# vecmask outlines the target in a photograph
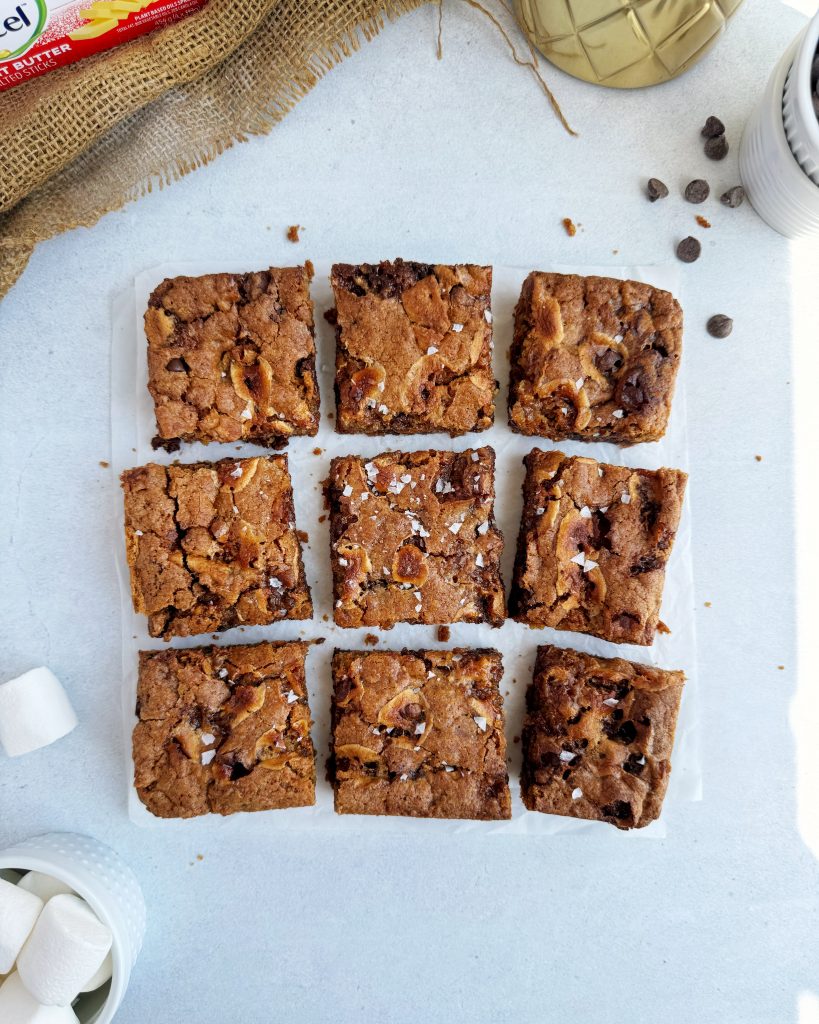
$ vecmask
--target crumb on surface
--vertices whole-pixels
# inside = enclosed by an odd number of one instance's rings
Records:
[[[442,625],[437,627],[437,638],[439,642],[447,642],[450,640],[451,632],[449,627],[445,625]]]
[[[196,856],[196,860],[201,862],[202,861],[204,860],[204,856],[201,854],[197,854]]]
[[[657,624],[657,632],[663,634],[671,634],[671,629],[660,619]]]
[[[372,633],[367,633],[364,638],[365,645],[373,646],[377,644],[379,639],[378,636]]]
[[[293,243],[298,243],[300,239],[299,233],[302,225],[294,224],[296,225],[290,225],[287,230],[286,236],[289,241]]]
[[[702,215],[696,215],[696,222],[702,227],[707,229],[712,226],[710,222]]]
[[[298,538],[301,543],[305,544],[309,544],[309,534],[305,531],[301,530],[297,530],[296,533]]]
[[[708,601],[705,601],[704,604],[705,607],[708,608],[712,607],[712,602]]]
[[[323,454],[323,450],[319,447],[315,447],[312,452],[314,456],[319,456]]]
[[[335,419],[334,413],[331,412],[327,414],[327,419],[331,421]]]
[[[99,466],[103,468],[108,468],[109,466],[109,462],[104,460],[100,460],[99,462]]]
[[[520,743],[520,735],[517,735],[513,736],[513,743],[517,744]]]
[[[329,617],[326,613],[322,615],[322,621],[326,622],[329,621]]]
[[[779,670],[784,670],[785,666],[783,665],[778,665],[777,668]]]
[[[324,523],[327,518],[327,514],[323,514],[318,517],[318,522],[320,523]]]
[[[574,237],[577,231],[577,227],[570,217],[566,217],[562,219],[562,223],[567,235],[570,237]]]
[[[612,254],[617,255],[619,254],[619,249],[612,249]]]
[[[757,454],[754,456],[756,461],[759,462],[763,461],[763,459],[762,455]]]

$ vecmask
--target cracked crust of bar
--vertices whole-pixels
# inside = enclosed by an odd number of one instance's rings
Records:
[[[511,617],[534,628],[548,627],[591,634],[613,642],[649,646],[653,641],[660,612],[666,564],[670,557],[681,513],[687,475],[671,468],[652,471],[607,465],[590,459],[534,449],[524,460],[523,506],[510,599]],[[596,563],[591,570],[585,570],[586,558]],[[584,565],[572,562],[582,552]]]
[[[491,649],[435,651],[416,650],[360,652],[336,649],[332,660],[333,682],[332,734],[329,776],[334,788],[337,813],[382,814],[446,818],[501,819],[511,817],[502,698],[499,689],[502,672],[501,654]]]
[[[510,357],[509,425],[514,432],[556,440],[607,441],[623,446],[659,440],[666,431],[682,349],[683,314],[678,302],[669,292],[638,282],[606,278],[531,272],[524,283],[515,312],[515,325]],[[574,384],[582,378],[582,396]]]
[[[608,659],[550,646],[539,647],[532,681],[526,692],[526,714],[522,734],[521,796],[528,810],[609,822],[622,830],[643,827],[659,817],[671,770],[671,755],[680,701],[685,679],[683,672],[665,670],[617,658]]]
[[[305,657],[309,644],[300,642],[267,643],[140,652],[136,713],[138,720],[133,732],[134,780],[138,796],[151,813],[159,817],[191,817],[209,813],[224,814],[311,805],[315,802],[315,753],[310,736],[311,722],[305,675]]]
[[[228,629],[240,625],[265,625],[280,619],[303,619],[312,617],[312,605],[296,531],[292,492],[285,455],[166,466],[151,464],[123,472],[126,553],[129,566],[134,610],[148,617],[149,635],[157,637],[190,636]]]
[[[318,433],[319,397],[315,360],[313,305],[308,294],[312,267],[269,268],[269,270],[241,275],[221,274],[166,279],[152,293],[144,319],[148,347],[149,389],[154,400],[158,432],[157,445],[171,449],[181,441],[220,442],[249,441],[266,447],[283,448],[290,436]]]

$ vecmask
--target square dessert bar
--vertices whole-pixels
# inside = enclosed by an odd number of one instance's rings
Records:
[[[190,817],[213,812],[221,814],[311,805],[315,802],[315,754],[310,735],[310,713],[305,677],[306,643],[264,643],[252,645],[140,652],[136,713],[139,720],[133,732],[134,783],[141,802],[157,817]]]
[[[327,491],[330,519],[335,622],[342,627],[376,626],[387,629],[397,623],[442,624],[457,622],[487,622],[497,627],[505,620],[505,599],[499,564],[504,540],[494,524],[494,451],[487,447],[461,453],[430,450],[412,453],[390,452],[371,459],[349,456],[332,459]]]
[[[651,645],[657,627],[667,564],[679,522],[687,476],[683,471],[665,468],[654,471],[602,464],[594,460],[535,449],[524,459],[526,473],[523,489],[523,507],[510,602],[511,616],[533,627],[548,627],[591,634],[616,643]]]
[[[331,280],[335,298],[337,430],[342,433],[395,434],[446,432],[453,436],[490,427],[493,422],[496,385],[491,366],[492,337],[490,299],[492,268],[472,265],[443,266],[399,261],[369,265],[334,265]]]
[[[681,671],[667,671],[624,660],[595,657],[569,649],[546,646],[538,648],[533,680],[526,693],[526,714],[522,735],[523,761],[520,792],[528,810],[610,822],[622,829],[643,827],[659,816],[671,769],[670,759],[684,679]]]
[[[313,267],[277,268],[241,275],[223,274],[167,279],[152,292],[144,319],[148,348],[149,390],[154,400],[158,435],[153,444],[175,450],[181,441],[218,442],[248,441],[267,447],[282,448],[291,435],[316,435],[318,427],[319,397],[315,366],[313,306],[308,292]]]
[[[433,818],[503,819],[511,817],[502,705],[499,684],[502,673],[501,654],[492,650],[361,652],[336,650],[333,657],[332,752],[330,771],[335,793],[335,811],[344,814],[400,815]]]
[[[526,278],[516,309],[511,359],[509,425],[519,433],[559,440],[605,440],[624,446],[660,439],[666,430],[681,353],[683,317],[678,301],[668,292],[637,282],[607,278],[534,272]]]
[[[280,619],[304,619],[312,617],[310,592],[305,579],[286,455],[166,466],[150,464],[123,472],[126,549],[135,612],[146,614],[151,637],[191,636],[243,625],[265,625]]]

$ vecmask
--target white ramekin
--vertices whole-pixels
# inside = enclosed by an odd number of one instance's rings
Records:
[[[37,870],[63,881],[85,899],[100,919],[111,929],[113,936],[112,954],[113,972],[111,982],[95,992],[82,995],[74,1010],[82,1024],[110,1024],[122,1001],[145,933],[146,911],[143,896],[135,875],[113,850],[92,838],[68,833],[50,833],[30,838],[0,852],[0,869]]]
[[[748,121],[739,150],[740,175],[749,200],[759,215],[772,227],[787,237],[797,237],[819,232],[819,128],[810,97],[810,69],[819,38],[819,12],[790,46],[772,72],[761,100]],[[812,168],[818,172],[816,180],[811,178]]]

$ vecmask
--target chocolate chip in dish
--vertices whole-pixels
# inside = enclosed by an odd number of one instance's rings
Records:
[[[488,447],[457,452],[429,450],[410,453],[390,452],[368,459],[351,455],[332,459],[326,494],[330,513],[335,624],[344,627],[377,627],[388,629],[400,622],[434,625],[461,622],[486,622],[497,627],[505,620],[505,599],[499,563],[504,541],[494,522],[494,450]]]
[[[148,346],[149,390],[154,400],[158,434],[154,445],[176,450],[179,441],[208,443],[246,441],[267,447],[282,448],[290,436],[317,434],[320,396],[316,377],[313,308],[309,293],[311,267],[279,268],[244,275],[222,274],[166,279],[152,293],[144,319]]]
[[[654,471],[602,464],[590,458],[569,457],[557,451],[545,452],[535,449],[524,459],[523,507],[510,602],[511,616],[533,627],[547,627],[590,634],[612,642],[651,646],[657,628],[666,569],[679,523],[687,477],[683,471],[665,468]]]
[[[608,822],[621,829],[642,828],[660,815],[671,769],[670,761],[680,701],[685,678],[681,671],[667,671],[618,658],[606,659],[552,646],[538,647],[533,679],[526,694],[526,714],[522,735],[521,795],[527,810]]]
[[[511,813],[502,699],[498,688],[502,674],[501,655],[494,650],[457,650],[445,651],[360,652],[336,650],[333,659],[332,749],[330,772],[335,794],[335,810],[342,814],[397,815],[432,818],[507,819]]]
[[[306,642],[266,643],[224,647],[213,646],[155,652],[140,651],[137,702],[138,721],[133,734],[135,786],[141,802],[157,817],[191,817],[212,812],[222,814],[312,805],[315,801],[315,754],[310,735],[311,720],[305,677]]]
[[[334,264],[331,279],[335,300],[337,429],[340,433],[391,434],[448,433],[453,436],[489,428],[494,420],[494,397],[497,387],[492,370],[491,267],[468,265],[432,265],[400,260],[372,265]]]
[[[678,302],[670,293],[639,282],[532,271],[526,278],[516,307],[510,373],[509,426],[518,433],[557,440],[608,441],[623,446],[660,439],[666,431],[681,354],[683,316]]]
[[[152,637],[192,636],[244,625],[266,625],[280,619],[308,619],[312,614],[310,592],[305,579],[286,455],[203,463],[165,466],[150,464],[123,472],[126,550],[135,612],[148,615],[148,630]]]

